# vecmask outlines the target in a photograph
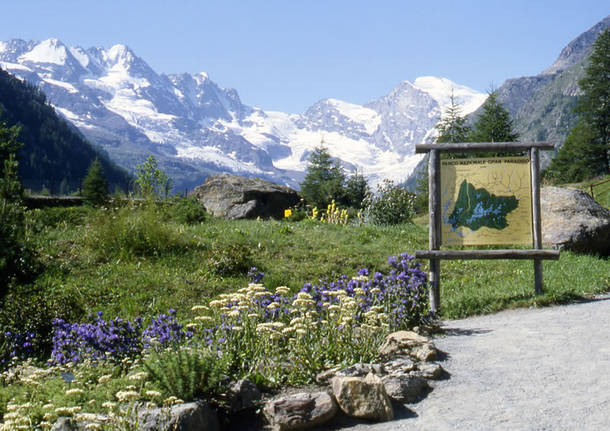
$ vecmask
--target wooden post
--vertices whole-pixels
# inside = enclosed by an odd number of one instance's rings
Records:
[[[540,204],[540,192],[539,173],[540,169],[539,150],[538,148],[532,147],[530,151],[532,202],[532,216],[533,238],[533,247],[536,251],[542,249],[541,209]],[[543,293],[543,284],[542,263],[542,259],[534,259],[534,282],[535,292],[538,296]]]
[[[441,242],[441,225],[440,202],[440,155],[438,150],[434,149],[429,152],[428,170],[429,182],[429,250],[439,250]],[[440,309],[440,259],[430,259],[429,285],[430,285],[430,306],[432,314],[437,314]]]

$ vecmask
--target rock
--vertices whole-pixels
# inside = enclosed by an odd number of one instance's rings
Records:
[[[412,371],[416,369],[416,365],[414,361],[410,358],[406,357],[399,357],[384,363],[384,367],[385,371],[389,374],[407,374]]]
[[[430,388],[426,380],[422,377],[410,375],[389,375],[382,378],[383,385],[389,397],[399,402],[403,402],[412,403],[418,401]]]
[[[610,211],[597,203],[585,191],[556,187],[542,187],[541,192],[541,206],[543,242],[556,248],[585,253],[597,254],[605,256],[610,255]]]
[[[381,379],[370,372],[366,377],[333,377],[331,384],[333,393],[341,410],[350,416],[358,418],[382,421],[387,421],[393,419],[394,415],[392,404]]]
[[[327,384],[334,376],[343,377],[363,377],[371,373],[378,375],[384,375],[385,371],[383,365],[379,364],[359,363],[339,370],[335,369],[328,370],[318,374],[315,379],[321,384]]]
[[[264,218],[282,218],[286,209],[297,204],[300,200],[299,196],[296,191],[288,187],[279,185],[260,179],[253,179],[227,174],[221,174],[208,177],[203,185],[196,187],[190,195],[194,197],[204,206],[207,211],[215,216],[230,219],[255,218],[259,217]]]
[[[334,417],[338,410],[337,405],[332,396],[325,392],[319,392],[315,393],[299,393],[268,401],[263,408],[263,414],[273,429],[278,431],[306,429],[325,423]]]
[[[409,354],[413,348],[429,342],[428,338],[411,331],[398,331],[388,335],[385,339],[378,351],[381,357],[390,358]]]
[[[424,362],[431,361],[438,359],[438,351],[433,343],[429,342],[412,348],[409,354],[414,358]]]
[[[441,365],[435,362],[425,362],[417,364],[417,369],[410,374],[420,376],[426,379],[432,379],[432,380],[441,378],[445,372],[445,371]]]
[[[261,393],[255,384],[248,379],[243,379],[236,382],[230,386],[229,391],[231,395],[231,410],[235,412],[246,410],[255,407],[257,403],[262,397]]]
[[[191,403],[178,404],[168,408],[144,409],[138,413],[139,430],[146,431],[154,431],[159,430],[170,431],[193,431],[197,430],[214,431],[220,431],[220,426],[216,411],[204,402],[189,402]]]
[[[78,430],[78,427],[73,419],[68,417],[59,417],[55,422],[51,428],[51,431],[74,431]]]

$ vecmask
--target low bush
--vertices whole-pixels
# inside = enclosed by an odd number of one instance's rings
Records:
[[[158,218],[162,213],[154,202],[141,205],[133,204],[116,209],[110,209],[99,214],[91,220],[91,227],[84,241],[103,258],[118,256],[122,258],[149,256],[158,256],[166,252],[181,251],[189,249],[192,245],[188,236],[181,234],[175,226]]]
[[[369,194],[365,200],[365,216],[368,221],[374,224],[381,225],[389,225],[410,222],[415,214],[415,197],[412,193],[405,189],[396,185],[391,180],[385,180],[377,186],[377,194]]]
[[[190,225],[204,222],[208,216],[207,213],[201,203],[192,198],[176,197],[178,198],[173,199],[172,203],[169,207],[169,214],[172,220],[182,224]]]
[[[166,398],[173,396],[185,401],[192,401],[198,398],[210,399],[219,394],[222,387],[222,382],[226,377],[230,360],[228,355],[219,355],[206,348],[199,348],[181,347],[176,349],[159,351],[152,349],[148,357],[144,362],[144,366],[150,377],[150,381],[161,389],[162,395]]]

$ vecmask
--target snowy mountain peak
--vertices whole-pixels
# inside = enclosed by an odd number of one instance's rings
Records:
[[[219,86],[204,73],[158,74],[126,45],[117,44],[109,48],[93,48],[67,47],[56,38],[40,42],[27,42],[18,39],[0,43],[0,67],[41,87],[58,112],[74,123],[87,138],[105,150],[120,165],[130,170],[152,153],[173,179],[177,190],[198,185],[211,173],[226,172],[258,177],[297,187],[304,177],[309,155],[323,141],[331,155],[341,161],[346,170],[363,172],[373,185],[386,177],[400,182],[405,179],[422,157],[413,153],[415,145],[430,138],[453,89],[458,101],[469,107],[482,102],[486,96],[442,78],[422,77],[413,82],[404,81],[387,95],[364,106],[332,98],[319,101],[301,115],[262,111],[243,104],[236,90]]]
[[[416,79],[413,84],[414,87],[430,94],[439,104],[443,112],[450,104],[450,97],[453,93],[456,104],[461,105],[462,114],[465,115],[475,111],[487,98],[487,94],[480,93],[465,86],[457,84],[450,79],[430,76],[424,76]]]
[[[52,38],[53,39],[48,39],[39,43],[26,53],[20,56],[19,59],[21,62],[48,63],[60,65],[64,65],[69,55],[67,47],[60,41],[58,39]]]

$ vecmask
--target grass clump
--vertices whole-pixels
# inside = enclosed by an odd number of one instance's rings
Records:
[[[192,401],[196,399],[211,398],[219,394],[222,387],[222,382],[226,377],[230,362],[227,355],[220,356],[206,348],[181,347],[176,349],[167,349],[159,352],[153,348],[147,359],[143,362],[145,370],[149,373],[151,382],[161,389],[164,398],[176,397],[185,401]]]
[[[153,202],[141,205],[133,204],[121,208],[107,210],[110,214],[99,213],[90,221],[90,231],[87,236],[86,240],[89,246],[100,254],[100,257],[107,259],[112,256],[117,256],[125,258],[159,256],[165,253],[188,250],[191,244],[176,226],[164,219],[162,212]]]

